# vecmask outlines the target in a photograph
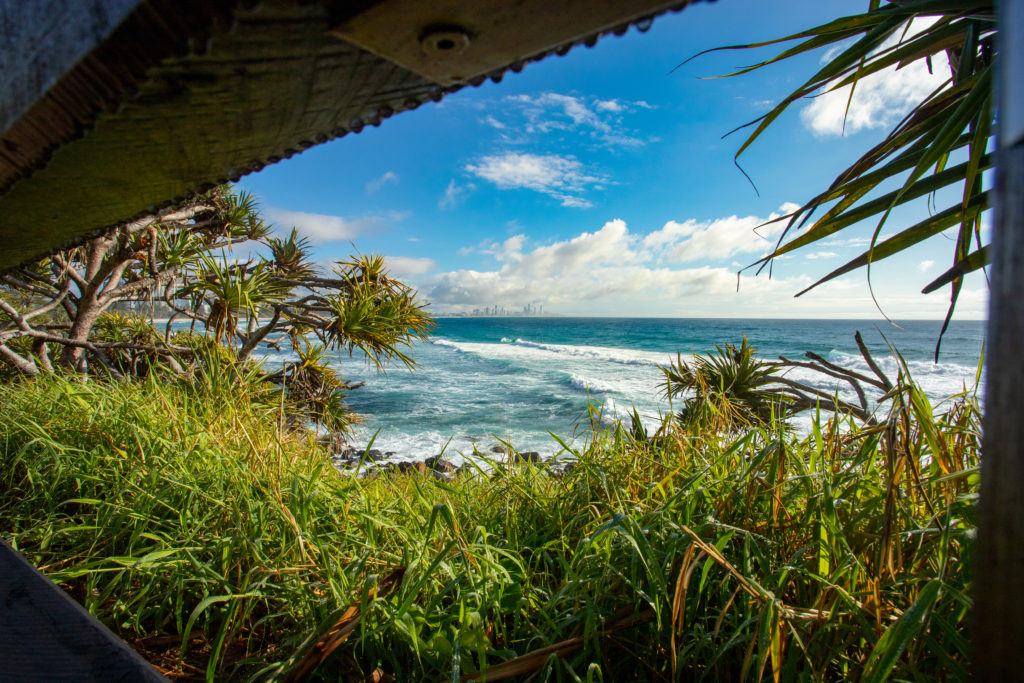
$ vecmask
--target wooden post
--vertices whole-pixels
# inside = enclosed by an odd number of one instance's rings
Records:
[[[971,635],[974,676],[979,681],[1002,681],[1021,680],[1021,655],[1024,651],[1024,3],[1019,0],[997,0],[998,39],[997,90],[999,121],[995,190],[994,225],[986,372],[986,397],[977,547],[974,563],[974,621]]]

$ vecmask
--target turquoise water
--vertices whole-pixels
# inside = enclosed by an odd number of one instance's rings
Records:
[[[661,393],[659,365],[668,364],[679,352],[684,358],[713,349],[715,344],[739,343],[744,334],[763,357],[801,359],[805,351],[813,351],[837,364],[869,372],[854,343],[853,333],[859,329],[883,369],[895,376],[896,367],[882,334],[907,360],[915,379],[935,402],[973,384],[986,326],[983,322],[955,322],[944,337],[940,364],[931,362],[940,322],[918,321],[899,323],[902,329],[877,321],[788,320],[529,318],[441,318],[430,341],[415,344],[411,352],[419,365],[413,373],[394,365],[383,376],[359,358],[342,357],[338,371],[348,379],[368,382],[349,396],[350,406],[366,418],[351,442],[361,448],[376,434],[374,448],[394,453],[393,459],[424,458],[444,451],[449,455],[487,449],[506,440],[520,450],[536,450],[547,456],[561,449],[549,431],[578,446],[584,437],[588,402],[600,405],[607,421],[627,416],[634,405],[648,423],[653,424],[670,408]],[[834,385],[807,371],[797,369],[789,374],[793,379],[811,380],[830,392]]]

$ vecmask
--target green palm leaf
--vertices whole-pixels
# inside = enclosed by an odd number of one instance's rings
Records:
[[[769,59],[727,75],[736,76],[830,45],[842,47],[837,55],[766,114],[739,128],[754,127],[735,154],[736,161],[780,115],[798,100],[848,87],[852,90],[865,77],[926,59],[945,54],[951,66],[950,79],[918,103],[884,140],[867,151],[824,190],[791,214],[772,221],[787,221],[774,250],[748,267],[758,266],[758,273],[776,258],[870,219],[876,221],[869,250],[823,277],[797,295],[862,266],[868,269],[869,283],[871,264],[903,251],[948,228],[958,226],[951,269],[924,288],[927,293],[947,284],[951,286],[951,299],[945,325],[953,314],[965,274],[983,267],[989,258],[980,232],[980,214],[990,206],[982,178],[992,167],[992,73],[996,30],[994,6],[992,0],[911,0],[883,5],[872,1],[867,12],[826,23],[779,39],[717,49],[746,49],[794,41],[801,42]],[[878,242],[894,208],[942,190],[962,186],[959,203],[900,231],[894,237]],[[925,29],[910,33],[913,20],[930,21]],[[826,212],[806,230],[802,230],[819,208]],[[800,233],[786,242],[793,229]]]

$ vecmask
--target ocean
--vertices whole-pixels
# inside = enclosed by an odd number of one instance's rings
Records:
[[[652,319],[524,317],[440,318],[429,341],[415,343],[410,353],[418,365],[412,372],[393,364],[382,375],[362,357],[341,355],[337,371],[348,380],[367,382],[348,396],[349,406],[365,418],[349,442],[361,450],[370,442],[393,460],[423,459],[443,452],[457,462],[476,449],[484,453],[505,441],[521,451],[535,451],[548,458],[563,449],[554,435],[575,448],[583,445],[589,432],[588,404],[593,405],[608,423],[628,418],[634,406],[648,425],[655,425],[670,408],[662,392],[660,368],[680,355],[685,359],[714,349],[715,344],[739,344],[744,334],[762,357],[801,359],[810,350],[834,363],[871,374],[857,349],[853,334],[859,330],[882,369],[894,378],[898,367],[888,343],[902,355],[923,391],[936,403],[974,384],[984,339],[985,322],[953,321],[943,340],[940,363],[932,362],[940,321],[901,321],[898,328],[880,320]],[[788,375],[834,392],[835,382],[809,371],[794,369]],[[841,387],[841,395],[852,399],[852,393]],[[804,417],[797,427],[809,425],[809,417]]]

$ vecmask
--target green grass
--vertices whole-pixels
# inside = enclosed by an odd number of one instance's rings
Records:
[[[556,475],[542,466],[495,463],[493,471],[444,483],[419,473],[365,481],[338,475],[309,436],[281,430],[281,415],[241,387],[199,393],[156,381],[112,386],[50,377],[6,386],[0,424],[0,534],[159,667],[173,675],[212,679],[285,678],[304,656],[334,649],[311,675],[332,681],[391,675],[396,680],[456,680],[485,667],[493,681],[506,672],[533,674],[536,680],[928,680],[965,678],[970,559],[980,437],[979,410],[970,394],[938,411],[912,386],[897,394],[889,425],[869,432],[822,419],[806,439],[769,426],[726,437],[674,429],[658,440],[636,439],[625,431],[599,434],[569,473]],[[399,567],[399,572],[374,596],[374,585]]]

